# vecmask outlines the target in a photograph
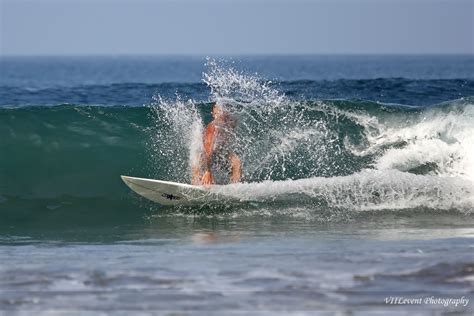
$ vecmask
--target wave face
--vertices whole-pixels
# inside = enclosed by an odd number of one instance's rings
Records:
[[[228,67],[223,67],[210,60],[203,81],[211,95],[208,102],[172,96],[167,93],[155,95],[152,103],[144,107],[67,105],[0,108],[0,209],[15,220],[31,210],[50,212],[67,211],[76,214],[100,209],[115,212],[137,206],[137,200],[121,182],[119,175],[123,174],[189,183],[190,162],[200,148],[203,125],[210,121],[210,110],[212,102],[218,102],[238,121],[233,149],[243,160],[243,184],[212,188],[240,199],[250,208],[255,208],[261,213],[270,206],[297,215],[296,209],[303,209],[305,214],[329,209],[362,211],[369,210],[443,210],[470,213],[474,207],[474,98],[468,97],[424,107],[356,100],[296,99],[281,91],[273,84]],[[220,182],[226,183],[226,175],[219,175]]]

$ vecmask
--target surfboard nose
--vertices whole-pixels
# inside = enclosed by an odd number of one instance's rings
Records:
[[[120,177],[124,183],[128,185],[130,178],[129,176],[121,175],[120,176]]]
[[[131,177],[123,175],[120,175],[120,177],[125,184],[130,187],[131,187],[132,181],[131,182]]]

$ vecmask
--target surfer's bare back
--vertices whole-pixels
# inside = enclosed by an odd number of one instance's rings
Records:
[[[225,112],[222,106],[213,103],[212,110],[213,121],[208,124],[204,132],[203,139],[203,152],[195,165],[192,166],[192,184],[210,185],[214,184],[214,177],[212,171],[212,166],[217,165],[222,168],[227,165],[230,170],[230,182],[235,183],[239,182],[241,177],[241,163],[239,158],[230,148],[230,144],[235,126],[235,122],[231,119],[229,114]],[[205,171],[204,172],[201,178],[201,171]]]

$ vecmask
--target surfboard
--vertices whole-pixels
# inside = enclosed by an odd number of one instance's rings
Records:
[[[220,200],[224,198],[207,187],[173,182],[151,179],[126,176],[122,175],[122,179],[128,187],[138,194],[148,199],[163,205],[195,204],[206,203],[213,201]]]

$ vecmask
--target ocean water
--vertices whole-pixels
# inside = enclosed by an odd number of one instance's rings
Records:
[[[110,57],[0,57],[0,312],[8,314],[130,313],[147,314],[311,314],[318,312],[332,314],[473,314],[474,296],[474,56],[245,56],[232,58],[180,57]],[[238,120],[233,148],[243,162],[242,183],[216,186],[209,190],[234,197],[238,202],[213,201],[196,206],[164,207],[145,200],[131,191],[120,181],[120,174],[190,183],[190,163],[201,142],[201,130],[210,120],[211,103],[218,102]],[[226,175],[216,174],[220,184],[226,184]]]

